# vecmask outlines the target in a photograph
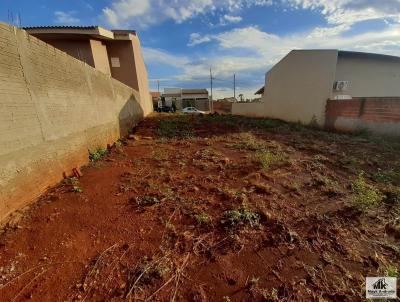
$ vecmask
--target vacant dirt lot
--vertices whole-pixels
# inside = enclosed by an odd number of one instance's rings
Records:
[[[399,191],[400,179],[399,144],[375,138],[334,134],[270,120],[215,116],[198,117],[162,115],[147,119],[135,131],[131,139],[119,142],[109,150],[99,150],[91,154],[92,163],[84,169],[81,179],[71,178],[51,189],[29,208],[15,216],[0,235],[0,301],[306,301],[363,301],[365,276],[397,275],[400,263]]]

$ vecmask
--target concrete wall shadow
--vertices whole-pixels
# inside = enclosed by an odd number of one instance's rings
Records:
[[[137,125],[144,117],[144,111],[134,95],[132,94],[120,111],[118,116],[119,128],[119,136],[122,137],[127,135],[131,129]]]

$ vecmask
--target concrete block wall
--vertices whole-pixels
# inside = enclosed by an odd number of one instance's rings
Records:
[[[251,103],[233,103],[232,108],[232,114],[235,115],[239,115],[251,117],[265,117],[266,115],[264,108],[265,110],[265,103],[263,102],[255,102]]]
[[[326,107],[326,127],[335,130],[349,132],[359,131],[364,129],[374,133],[395,136],[400,136],[400,97],[381,97],[377,98],[355,98],[348,100],[328,100]]]
[[[80,167],[88,162],[88,149],[92,150],[113,143],[143,118],[151,103],[150,98],[141,99],[138,92],[80,61],[29,35],[24,31],[0,22],[0,204],[0,220],[4,219],[8,214],[32,201],[50,186],[60,181],[64,172],[70,173],[73,168]]]
[[[232,114],[232,102],[220,101],[218,102],[213,102],[213,108],[214,112],[216,112],[220,114]]]

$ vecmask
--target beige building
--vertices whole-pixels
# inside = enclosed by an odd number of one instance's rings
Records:
[[[44,27],[28,27],[24,28],[29,34],[55,47],[80,60],[127,85],[138,91],[142,100],[151,99],[148,83],[148,78],[147,71],[142,54],[140,42],[136,32],[132,30],[108,30],[98,26],[88,26],[84,27],[76,26],[48,26]]]
[[[171,107],[174,102],[176,106],[179,104],[181,104],[182,94],[182,90],[179,88],[166,88],[165,87],[164,92],[161,96],[164,101],[163,104],[165,106]],[[180,109],[182,108],[177,108]]]
[[[191,106],[203,111],[208,111],[209,109],[209,102],[210,104],[209,94],[207,89],[182,89],[182,101],[181,106],[182,108],[191,107]]]
[[[400,57],[367,53],[333,50],[293,50],[266,73],[265,86],[261,103],[251,104],[233,104],[232,114],[242,114],[254,116],[262,116],[280,119],[293,122],[309,123],[314,120],[321,126],[325,125],[326,104],[328,99],[347,100],[354,98],[400,97]]]
[[[187,107],[195,107],[200,110],[207,111],[209,110],[210,104],[209,94],[207,89],[192,89],[170,88],[165,88],[162,96],[164,100],[166,106],[172,106],[172,103],[175,103],[176,109],[180,110]]]
[[[162,105],[161,100],[161,93],[159,92],[150,92],[152,99],[154,109],[155,108],[159,107],[159,105]]]

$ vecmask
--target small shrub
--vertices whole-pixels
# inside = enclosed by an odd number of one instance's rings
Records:
[[[386,268],[385,275],[388,277],[396,277],[396,279],[399,275],[398,276],[398,271],[397,267],[393,266],[389,266]]]
[[[211,222],[211,218],[208,214],[204,213],[199,213],[201,214],[196,214],[195,217],[196,222],[200,225],[209,225]]]
[[[141,262],[133,273],[132,275],[134,279],[138,281],[138,286],[145,285],[153,283],[156,279],[163,279],[171,270],[171,264],[168,258],[160,262],[154,263],[155,259],[151,260],[146,257],[144,257]]]
[[[263,294],[263,298],[267,301],[272,301],[270,302],[278,301],[280,300],[278,296],[278,289],[274,288],[271,288],[273,289],[269,292],[265,291]]]
[[[160,262],[154,269],[154,276],[161,279],[165,277],[170,271],[171,270],[170,266],[166,263]]]
[[[280,163],[286,160],[285,155],[284,157],[283,153],[279,153],[275,154],[270,151],[261,151],[256,153],[255,157],[258,163],[259,162],[260,163],[263,169],[268,170],[274,165],[278,163]]]
[[[118,149],[122,147],[124,143],[123,142],[121,139],[118,139],[115,143],[115,147]]]
[[[89,159],[91,162],[95,162],[99,160],[103,157],[108,153],[107,149],[102,148],[98,148],[97,150],[92,152],[92,151],[89,150]]]
[[[379,190],[372,186],[366,183],[363,173],[360,173],[358,177],[351,185],[352,190],[355,194],[354,201],[357,206],[361,208],[367,208],[378,205],[383,199],[383,197]]]
[[[323,175],[319,174],[313,178],[313,185],[316,187],[320,187],[321,189],[326,195],[331,197],[339,195],[343,193],[343,191],[339,183],[335,180]]]
[[[359,168],[361,163],[357,158],[351,157],[346,157],[346,158],[339,161],[344,167],[350,170],[357,171]]]
[[[71,191],[77,193],[82,193],[83,191],[83,190],[80,185],[79,179],[75,177],[71,177],[66,180],[66,181],[71,187]]]
[[[235,139],[239,140],[237,141],[239,142],[232,144],[227,145],[235,149],[255,151],[264,149],[266,144],[262,141],[258,139],[253,135],[250,133],[240,133]]]
[[[83,192],[82,188],[78,186],[74,186],[72,190],[73,192],[78,193],[82,193]]]
[[[396,167],[396,168],[385,171],[378,169],[378,171],[373,175],[373,179],[378,182],[388,184],[395,184],[400,183],[400,168],[398,167]]]
[[[229,228],[234,228],[243,225],[250,225],[250,227],[256,227],[260,225],[260,215],[249,210],[245,208],[241,208],[243,209],[229,210],[231,211],[225,211],[221,220],[221,223],[224,227]]]
[[[248,282],[247,285],[247,290],[251,293],[256,294],[258,290],[259,292],[258,286],[260,279],[261,278],[257,277],[253,276]]]
[[[160,203],[160,201],[157,197],[151,196],[139,196],[138,198],[137,196],[135,200],[137,205],[142,206],[152,206],[152,205]]]
[[[313,115],[311,120],[310,121],[307,126],[308,127],[312,129],[320,129],[320,127],[318,123],[318,121],[315,115]]]
[[[250,287],[257,286],[260,280],[260,278],[258,277],[253,276],[249,281],[249,285]]]
[[[400,205],[400,188],[391,188],[385,192],[384,202],[389,205],[393,206],[397,206]]]

